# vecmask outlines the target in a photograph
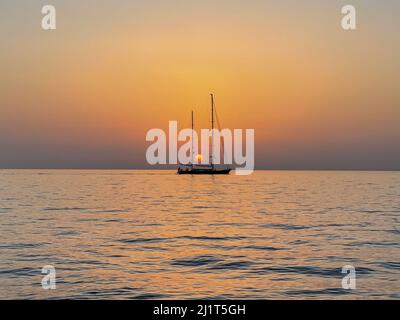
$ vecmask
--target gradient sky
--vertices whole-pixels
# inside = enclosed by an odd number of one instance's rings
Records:
[[[190,125],[190,110],[195,109],[198,127],[208,127],[209,93],[214,92],[222,126],[229,128],[255,128],[256,167],[271,169],[400,169],[400,1],[270,0],[154,0],[150,1],[96,0],[41,1],[1,0],[0,9],[0,168],[141,168],[145,166],[146,132],[152,128],[167,128],[168,120],[177,120],[184,128]],[[341,6],[351,3],[356,6],[358,15],[358,30],[349,32],[340,28]],[[52,3],[57,8],[57,31],[41,30],[41,6]]]

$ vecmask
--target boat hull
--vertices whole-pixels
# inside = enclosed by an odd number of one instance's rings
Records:
[[[210,169],[196,169],[186,170],[182,170],[179,168],[177,172],[178,174],[182,174],[201,175],[208,175],[225,174],[229,174],[231,170],[231,169],[214,170]]]

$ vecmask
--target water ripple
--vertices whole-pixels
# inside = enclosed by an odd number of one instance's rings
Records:
[[[189,266],[191,267],[202,266],[214,263],[221,261],[221,259],[214,256],[206,255],[202,255],[194,257],[175,260],[171,262],[172,265],[181,266]]]
[[[161,242],[170,241],[170,239],[166,238],[133,238],[129,239],[124,239],[116,240],[123,243],[142,243],[157,242]]]

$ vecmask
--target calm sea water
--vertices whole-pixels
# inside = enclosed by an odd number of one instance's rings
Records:
[[[0,170],[0,298],[139,299],[213,298],[274,299],[319,299],[400,298],[400,172],[289,172],[259,171],[250,176],[179,176],[171,171]],[[56,269],[57,290],[44,290],[41,286],[41,267],[52,264]],[[356,290],[343,290],[341,268],[345,265],[354,265],[356,272]]]

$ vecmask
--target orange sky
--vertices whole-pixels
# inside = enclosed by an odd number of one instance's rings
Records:
[[[396,1],[386,1],[384,5],[369,1],[352,1],[358,10],[358,31],[346,32],[340,26],[342,1],[323,2],[319,1],[176,1],[54,1],[57,11],[57,31],[43,31],[40,27],[42,1],[18,2],[7,0],[1,2],[0,99],[0,167],[143,167],[145,160],[145,131],[157,127],[166,128],[169,120],[177,120],[184,126],[189,126],[191,108],[195,110],[198,127],[208,127],[209,93],[214,92],[222,126],[230,128],[254,128],[256,132],[256,166],[264,168],[314,169],[400,169],[400,127],[399,58],[400,4]]]

